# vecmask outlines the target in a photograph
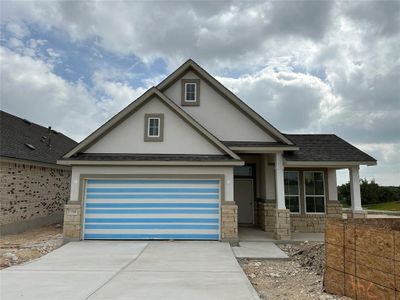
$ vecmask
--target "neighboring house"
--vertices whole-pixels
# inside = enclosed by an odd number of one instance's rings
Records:
[[[60,133],[2,111],[0,111],[0,172],[1,176],[0,187],[0,230],[1,234],[17,233],[34,227],[63,221],[63,207],[69,198],[70,188],[71,168],[67,166],[61,166],[56,164],[57,159],[78,144],[76,142]]]
[[[341,217],[341,206],[337,200],[336,169],[350,169],[353,212],[361,212],[359,177],[359,165],[376,165],[375,159],[334,135],[315,135],[283,134],[250,108],[236,96],[193,61],[189,60],[158,85],[151,88],[65,155],[58,163],[72,167],[72,180],[70,201],[66,208],[64,221],[65,239],[177,239],[238,240],[238,224],[254,224],[266,231],[274,232],[275,239],[290,239],[291,231],[323,232],[325,217]]]

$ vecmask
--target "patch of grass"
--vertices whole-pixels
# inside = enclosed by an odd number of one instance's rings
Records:
[[[377,210],[396,211],[400,211],[400,201],[394,201],[390,202],[386,202],[373,204],[362,205],[366,209]]]

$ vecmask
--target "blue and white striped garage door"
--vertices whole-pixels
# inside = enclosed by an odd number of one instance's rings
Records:
[[[86,183],[85,200],[84,239],[176,239],[199,240],[219,240],[220,224],[220,180],[176,179],[137,179],[121,180],[89,179]]]

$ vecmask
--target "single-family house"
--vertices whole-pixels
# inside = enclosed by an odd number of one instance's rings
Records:
[[[337,197],[336,169],[349,169],[351,183],[352,210],[355,214],[362,210],[361,205],[359,181],[359,165],[376,165],[375,159],[335,135],[284,134],[263,118],[192,60],[188,60],[158,85],[151,88],[68,152],[58,163],[72,167],[71,190],[70,199],[65,211],[64,231],[65,239],[174,239],[236,241],[238,236],[239,225],[252,225],[273,233],[276,239],[289,240],[292,231],[323,232],[326,217],[341,217],[342,213]]]
[[[58,222],[62,222],[64,205],[69,198],[70,190],[71,167],[56,164],[57,159],[78,144],[61,133],[5,112],[0,110],[0,173],[1,177],[0,184],[0,231],[2,235],[21,232],[27,229]]]

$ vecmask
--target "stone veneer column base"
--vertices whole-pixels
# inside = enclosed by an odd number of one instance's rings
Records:
[[[275,228],[275,207],[276,207],[275,203],[269,202],[258,202],[258,219],[257,225],[263,230],[267,232],[273,232]]]
[[[327,202],[327,208],[326,213],[328,218],[343,218],[342,206],[340,202],[335,200],[336,201],[332,200]]]
[[[238,240],[238,206],[233,202],[226,202],[221,205],[221,240],[224,241],[233,242],[237,242]]]
[[[65,242],[82,240],[82,208],[81,204],[77,203],[71,203],[65,205],[64,210],[64,225],[63,229],[64,241]]]
[[[290,217],[290,211],[287,209],[275,209],[275,219],[274,238],[277,240],[290,240],[291,238]]]

